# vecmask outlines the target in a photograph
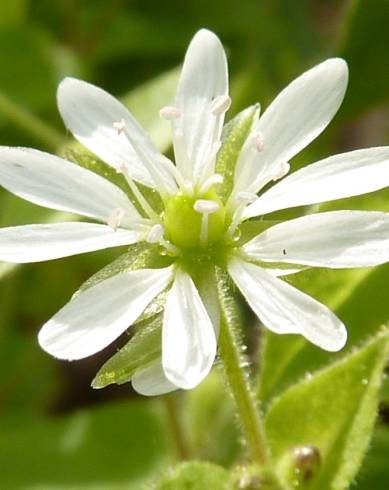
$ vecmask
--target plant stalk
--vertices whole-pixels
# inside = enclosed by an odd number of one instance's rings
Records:
[[[225,374],[235,402],[239,418],[243,428],[247,441],[247,445],[253,461],[260,465],[264,465],[267,461],[267,454],[263,424],[258,406],[256,402],[247,376],[243,366],[244,360],[241,355],[242,349],[238,341],[236,333],[233,329],[229,327],[225,321],[221,321],[221,328],[219,340],[219,354],[224,366]]]

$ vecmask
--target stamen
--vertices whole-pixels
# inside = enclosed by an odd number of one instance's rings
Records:
[[[217,184],[221,184],[223,181],[223,176],[219,174],[212,174],[204,181],[199,190],[200,194],[207,192],[213,185]]]
[[[273,177],[273,179],[272,179],[274,182],[281,179],[282,178],[289,172],[290,168],[290,164],[287,162],[286,162],[281,163],[281,164],[277,170],[278,170]]]
[[[200,182],[212,175],[215,167],[215,163],[216,157],[222,145],[221,141],[215,141],[210,147],[204,159],[204,165],[201,174],[198,179],[198,182]]]
[[[258,197],[255,193],[243,191],[241,191],[236,194],[236,199],[239,203],[244,204],[250,204],[256,201]]]
[[[120,135],[124,130],[126,125],[124,120],[123,118],[118,122],[114,122],[113,124],[113,128],[116,130],[118,135]]]
[[[221,115],[228,111],[231,105],[231,99],[228,95],[224,94],[225,95],[220,95],[214,98],[211,103],[210,106],[210,110],[212,114],[216,116]]]
[[[216,202],[211,200],[197,200],[194,204],[193,208],[197,212],[202,214],[200,236],[200,242],[202,245],[206,245],[208,241],[208,232],[209,214],[216,212],[220,209],[220,205]]]
[[[264,146],[264,137],[262,133],[258,131],[252,137],[252,144],[256,151],[260,152],[263,150]]]
[[[168,120],[173,120],[178,118],[181,116],[181,112],[177,107],[173,106],[165,106],[160,109],[159,114],[161,119]]]
[[[116,232],[119,227],[121,223],[121,221],[124,215],[124,211],[120,208],[115,208],[108,217],[107,224],[110,227]]]
[[[152,244],[157,243],[161,244],[170,254],[178,256],[180,253],[179,249],[174,245],[170,243],[170,242],[163,238],[164,232],[164,227],[160,224],[155,224],[150,230],[146,239],[147,242]]]
[[[128,165],[125,163],[121,163],[117,165],[116,169],[116,173],[125,175],[128,174],[129,168],[128,170]]]
[[[190,160],[188,155],[187,150],[183,129],[181,128],[176,120],[172,120],[172,124],[174,149],[176,165],[183,178],[188,180],[192,178],[192,170]]]
[[[140,205],[148,217],[157,222],[160,221],[160,217],[158,215],[150,205],[141,192],[138,188],[136,184],[129,174],[125,166],[124,169],[119,171],[123,173],[123,174],[132,192]]]
[[[155,224],[150,230],[147,237],[146,241],[151,244],[155,243],[159,243],[163,237],[164,231],[164,227],[160,224]]]

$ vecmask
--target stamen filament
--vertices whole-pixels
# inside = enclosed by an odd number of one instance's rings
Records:
[[[130,176],[127,170],[126,166],[121,166],[120,171],[124,176],[131,190],[138,202],[141,207],[148,217],[158,224],[161,220],[160,216],[157,214],[147,201],[141,192],[138,188],[134,181]]]

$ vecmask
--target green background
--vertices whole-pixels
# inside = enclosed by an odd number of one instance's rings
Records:
[[[364,147],[389,144],[389,4],[388,0],[330,1],[310,0],[140,1],[15,0],[0,3],[0,145],[28,146],[54,152],[73,142],[70,134],[65,131],[56,108],[55,88],[65,75],[75,76],[97,84],[124,100],[165,151],[169,148],[169,135],[158,119],[158,109],[172,100],[178,67],[192,36],[202,26],[218,33],[228,54],[233,105],[228,117],[258,100],[265,108],[277,92],[296,76],[329,56],[343,56],[350,66],[350,84],[341,110],[325,133],[292,162],[295,168],[330,154]],[[43,263],[11,268],[1,263],[0,312],[0,488],[7,490],[134,489],[151,486],[150,482],[169,471],[179,455],[170,416],[176,408],[184,414],[181,421],[192,457],[232,466],[242,452],[240,438],[218,369],[198,389],[170,400],[138,398],[127,385],[92,391],[89,385],[99,367],[115,350],[115,345],[90,358],[74,363],[58,362],[39,349],[36,338],[39,327],[65,303],[81,283],[119,254],[118,249]],[[389,266],[382,266],[372,271],[318,271],[301,274],[294,283],[335,309],[350,329],[350,348],[389,321]],[[266,403],[284,387],[330,360],[327,355],[299,340],[284,338],[268,338],[262,371],[269,373],[259,388]],[[389,383],[383,389],[379,420],[370,452],[354,489],[385,489],[389,477]],[[59,215],[24,202],[0,190],[0,220],[2,226],[57,220]],[[320,209],[362,209],[389,210],[389,190],[335,203]],[[256,366],[255,340],[259,331],[248,316],[252,366]],[[302,353],[283,367],[274,361],[293,346]]]

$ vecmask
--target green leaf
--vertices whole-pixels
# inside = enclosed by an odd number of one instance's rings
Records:
[[[268,439],[281,478],[293,480],[297,477],[286,470],[294,448],[312,446],[319,450],[322,467],[315,473],[311,474],[309,490],[346,490],[357,472],[368,447],[376,416],[383,371],[389,348],[389,334],[386,329],[363,347],[329,367],[320,371],[313,377],[302,381],[289,389],[272,403],[265,420]],[[295,488],[291,480],[288,487]]]
[[[173,450],[165,430],[166,420],[151,402],[131,401],[108,405],[95,409],[83,410],[71,415],[54,417],[50,419],[36,418],[26,421],[17,418],[3,421],[0,432],[1,487],[5,489],[14,490],[34,488],[59,490],[112,489],[140,490],[142,482],[152,478],[173,461]]]
[[[244,110],[235,116],[224,128],[222,134],[222,145],[218,154],[216,163],[215,172],[223,176],[223,183],[219,186],[218,193],[221,199],[226,202],[232,191],[234,178],[235,168],[240,152],[247,137],[252,127],[259,115],[260,110],[259,105],[254,105]]]
[[[136,371],[145,368],[161,357],[161,339],[162,315],[156,315],[153,319],[139,324],[135,333],[128,343],[106,362],[99,370],[91,384],[92,388],[102,388],[108,385],[115,383],[119,385],[130,381]]]
[[[202,490],[206,489],[219,490],[229,490],[229,486],[230,476],[228,471],[220,466],[206,462],[200,462],[193,461],[183,463],[172,470],[168,476],[167,476],[155,486],[155,490]]]
[[[355,488],[355,490],[373,490],[385,489],[387,485],[389,476],[388,467],[389,441],[389,430],[388,426],[379,426],[374,434],[371,445],[371,449],[368,454]]]

